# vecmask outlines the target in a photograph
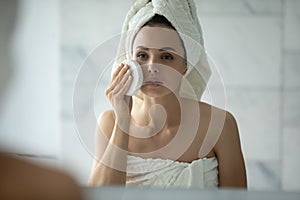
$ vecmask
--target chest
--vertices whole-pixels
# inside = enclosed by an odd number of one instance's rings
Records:
[[[138,154],[141,157],[154,157],[170,159],[185,162],[190,162],[198,158],[199,151],[205,135],[205,128],[203,128],[194,122],[196,124],[187,123],[183,123],[179,126],[174,127],[170,129],[164,130],[154,130],[148,127],[130,128],[130,134],[128,148],[129,154],[136,155]]]

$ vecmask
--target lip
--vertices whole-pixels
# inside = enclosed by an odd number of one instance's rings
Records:
[[[162,85],[162,82],[160,81],[150,80],[152,81],[145,81],[143,84],[144,86],[157,87]]]

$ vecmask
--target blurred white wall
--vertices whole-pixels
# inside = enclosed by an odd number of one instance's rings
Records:
[[[0,131],[0,145],[8,151],[17,153],[32,154],[40,155],[50,157],[58,157],[60,153],[60,101],[59,97],[60,89],[59,75],[60,64],[60,56],[59,52],[60,46],[60,28],[59,9],[60,5],[59,1],[47,0],[49,1],[23,0],[18,1],[14,33],[10,33],[11,41],[8,51],[11,51],[10,79],[6,86],[6,93],[1,98]],[[10,12],[8,8],[2,7],[3,11]]]

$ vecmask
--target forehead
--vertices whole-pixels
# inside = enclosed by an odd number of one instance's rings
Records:
[[[133,49],[134,51],[137,47],[142,46],[148,48],[161,49],[166,47],[170,47],[174,49],[179,55],[184,55],[184,48],[181,40],[178,33],[174,30],[169,28],[161,27],[156,27],[146,26],[142,28],[141,28],[137,34],[133,42]]]

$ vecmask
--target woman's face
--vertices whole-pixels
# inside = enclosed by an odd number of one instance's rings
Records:
[[[180,82],[182,77],[186,71],[186,61],[184,57],[185,53],[183,45],[181,39],[176,31],[165,26],[145,26],[138,32],[133,43],[133,59],[137,61],[141,65],[144,77],[144,82],[141,91],[145,94],[154,97],[162,96],[174,91],[179,88]]]

